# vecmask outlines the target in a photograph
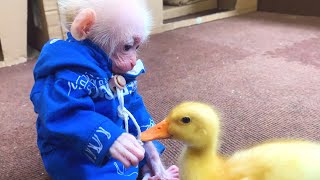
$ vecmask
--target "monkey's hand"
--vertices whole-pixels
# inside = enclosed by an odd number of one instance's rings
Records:
[[[127,133],[123,133],[113,144],[110,148],[110,153],[112,157],[122,162],[125,167],[128,168],[132,165],[133,166],[137,166],[141,160],[143,160],[145,152],[144,148],[142,147],[133,135]]]
[[[153,173],[150,171],[149,167],[150,166],[146,164],[143,168],[142,173],[143,171],[144,176],[142,180],[179,180],[179,168],[176,166],[175,165],[171,166],[166,170],[163,173],[154,175],[152,176]]]
[[[179,168],[176,166],[172,166],[170,167],[166,170],[163,165],[160,159],[159,153],[157,151],[153,143],[151,142],[146,142],[144,145],[144,146],[146,150],[147,157],[147,161],[148,163],[143,167],[142,172],[144,172],[145,176],[144,176],[143,180],[179,180]]]

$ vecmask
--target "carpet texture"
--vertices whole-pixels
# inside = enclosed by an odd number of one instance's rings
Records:
[[[155,35],[151,37],[149,43],[142,48],[140,56],[144,61],[148,72],[139,79],[139,92],[143,95],[145,103],[156,122],[164,118],[172,107],[185,100],[192,100],[206,102],[216,106],[222,115],[221,153],[230,154],[239,149],[273,138],[294,138],[320,141],[320,33],[320,18],[284,15],[259,12],[212,22]],[[33,83],[32,70],[35,59],[24,64],[0,69],[1,84],[0,95],[1,110],[0,117],[0,179],[48,179],[42,164],[36,144],[35,116],[29,97],[30,89]],[[163,160],[167,166],[176,163],[182,146],[178,141],[166,140],[162,141],[167,147]]]

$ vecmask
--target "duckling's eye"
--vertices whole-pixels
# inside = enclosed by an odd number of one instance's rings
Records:
[[[191,121],[190,117],[184,117],[180,120],[184,123],[187,124],[191,122]]]

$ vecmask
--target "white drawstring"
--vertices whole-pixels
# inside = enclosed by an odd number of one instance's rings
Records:
[[[116,87],[116,91],[119,103],[119,105],[117,109],[118,111],[118,116],[122,119],[124,120],[125,128],[126,132],[129,133],[129,126],[128,124],[129,118],[132,120],[137,130],[137,139],[141,145],[142,144],[143,144],[141,140],[141,131],[140,127],[135,118],[124,106],[124,95],[122,89],[121,89],[118,87]]]

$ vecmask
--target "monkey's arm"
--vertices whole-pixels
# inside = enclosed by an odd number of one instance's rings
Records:
[[[144,180],[159,180],[157,179],[166,180],[179,180],[179,169],[176,165],[171,166],[167,169],[165,169],[164,165],[163,165],[158,152],[157,151],[155,145],[151,142],[147,142],[143,145],[146,150],[146,154],[147,162],[148,162],[147,167],[142,168],[142,171],[145,175],[143,179]]]
[[[164,174],[165,172],[165,167],[164,167],[160,158],[160,155],[157,150],[154,144],[150,141],[151,142],[145,142],[144,147],[146,151],[146,156],[147,164],[148,164],[151,171],[153,175]]]
[[[179,178],[179,170],[176,166],[172,166],[167,169],[164,166],[161,160],[160,156],[163,152],[165,149],[164,145],[163,145],[158,141],[154,141],[150,142],[145,142],[144,146],[146,154],[145,152],[145,158],[140,164],[140,168],[142,168],[142,172],[143,180],[149,180],[147,179],[154,180],[160,179],[165,180],[178,180]],[[147,111],[142,99],[141,96],[136,93],[133,97],[136,101],[133,103],[135,110],[135,111],[131,110],[136,118],[138,120],[141,127],[141,131],[144,131],[154,125],[154,123],[151,117]],[[132,126],[131,131],[136,130]]]
[[[154,121],[153,121],[151,116],[148,112],[144,104],[142,97],[136,92],[131,96],[134,101],[131,101],[131,105],[128,110],[131,112],[138,122],[139,125],[142,132],[153,126],[154,126]],[[149,156],[154,157],[156,155],[161,163],[159,155],[163,153],[165,149],[165,146],[163,145],[158,141],[154,141],[149,143],[150,142],[145,143],[144,147],[146,151],[146,155],[151,155]],[[140,168],[146,164],[147,162],[147,157],[145,157],[145,158],[140,164]],[[133,124],[130,127],[130,132],[136,132],[136,128]],[[152,149],[152,153],[147,152]]]
[[[35,86],[31,94],[31,99],[34,104],[36,113],[39,113],[38,128],[40,139],[45,139],[45,141],[40,141],[40,149],[44,150],[48,148],[47,144],[51,144],[53,146],[63,146],[81,154],[83,154],[94,163],[99,166],[103,165],[110,156],[109,150],[112,145],[124,131],[108,118],[100,114],[95,112],[95,107],[86,89],[79,89],[70,92],[70,82],[63,79],[47,78],[45,82],[37,78]],[[36,86],[45,86],[40,92]]]

